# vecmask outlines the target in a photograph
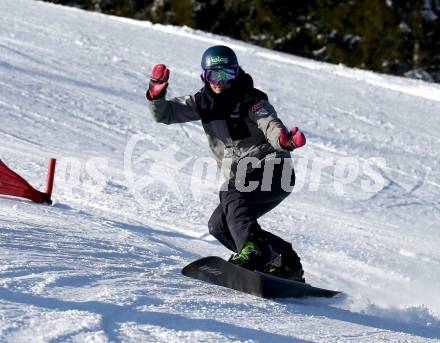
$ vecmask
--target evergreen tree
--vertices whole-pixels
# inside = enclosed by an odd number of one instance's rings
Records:
[[[281,0],[85,0],[52,0],[52,2],[71,5],[90,10],[151,21],[155,23],[182,25],[235,38],[265,47],[325,61],[383,72],[435,80],[440,83],[440,0],[315,0],[303,1]]]

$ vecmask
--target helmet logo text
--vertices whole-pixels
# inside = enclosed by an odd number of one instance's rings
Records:
[[[212,56],[210,57],[209,58],[210,64],[213,65],[223,64],[227,64],[229,60],[228,57],[220,56]]]

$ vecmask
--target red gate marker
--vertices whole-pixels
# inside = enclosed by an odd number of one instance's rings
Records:
[[[50,198],[52,193],[55,168],[55,159],[51,159],[49,166],[49,172],[48,176],[47,189],[50,193],[44,193],[39,191],[34,188],[24,179],[19,175],[9,168],[0,160],[0,195],[14,196],[28,199],[38,203],[44,203],[51,204],[52,202]]]
[[[46,190],[45,194],[46,193],[51,204],[51,198],[53,189],[55,170],[56,164],[56,160],[55,158],[51,158],[49,162],[48,177],[47,176]]]

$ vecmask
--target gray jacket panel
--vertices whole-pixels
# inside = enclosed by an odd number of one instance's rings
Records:
[[[249,118],[255,123],[257,123],[258,127],[263,133],[266,139],[270,144],[273,148],[279,151],[286,151],[280,146],[279,139],[280,135],[280,131],[282,128],[287,129],[282,122],[278,117],[276,112],[273,106],[267,101],[262,100],[261,102],[261,106],[262,107],[253,112],[252,107],[249,112]]]
[[[267,100],[261,100],[249,109],[248,114],[244,119],[249,135],[243,139],[233,140],[229,132],[226,120],[215,120],[202,123],[204,129],[208,139],[209,145],[220,167],[225,159],[229,159],[228,163],[237,164],[239,160],[245,157],[255,157],[262,161],[268,155],[286,158],[290,158],[290,153],[282,148],[279,143],[280,129],[285,128],[282,122],[278,117],[274,108]],[[167,100],[164,98],[153,101],[149,101],[149,107],[154,119],[158,122],[166,124],[178,123],[182,123],[201,119],[192,96],[182,96]],[[230,113],[225,113],[225,118],[233,118],[238,114]]]
[[[166,100],[165,97],[160,99],[152,101],[148,101],[149,107],[155,121],[169,125],[175,123],[181,123],[199,120],[201,119],[198,113],[195,105],[193,101],[191,96],[182,96]]]

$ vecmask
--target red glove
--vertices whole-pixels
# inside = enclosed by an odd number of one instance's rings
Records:
[[[165,95],[168,85],[168,81],[170,72],[164,64],[158,64],[154,66],[152,71],[148,90],[146,94],[147,99],[151,101],[160,99]]]
[[[306,139],[303,133],[296,127],[295,127],[289,132],[287,132],[287,130],[283,128],[280,131],[279,143],[283,149],[291,151],[297,148],[299,148],[306,144]]]

